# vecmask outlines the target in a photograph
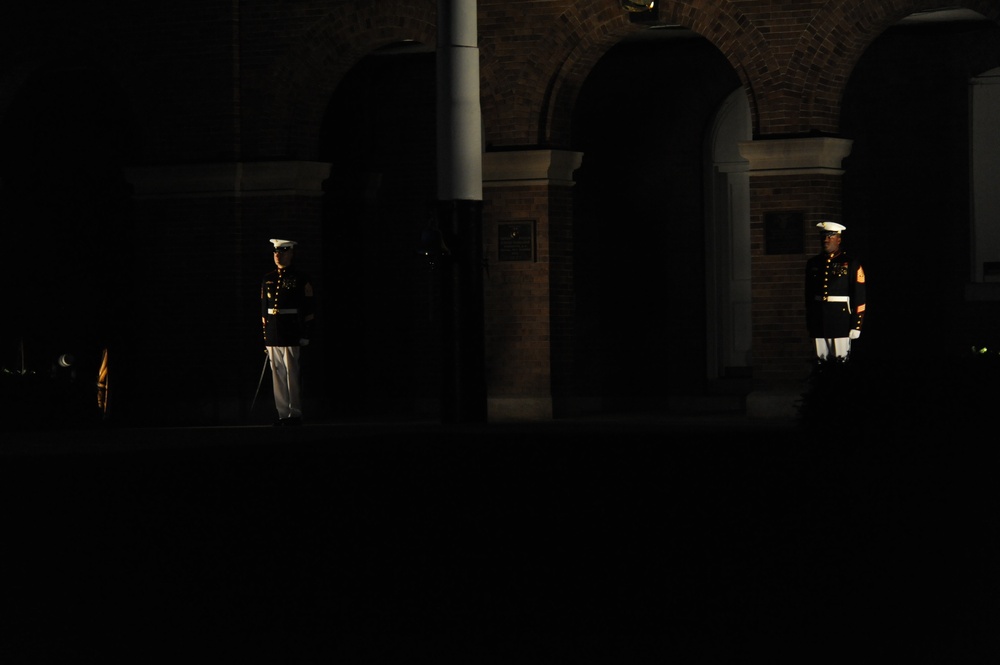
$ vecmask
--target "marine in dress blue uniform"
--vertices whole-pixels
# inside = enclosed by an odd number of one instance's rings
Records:
[[[866,290],[865,275],[861,262],[841,250],[842,233],[847,227],[833,222],[822,222],[816,225],[821,229],[822,252],[807,261],[805,279],[805,303],[807,331],[814,340],[817,360],[824,361],[835,359],[846,362],[850,354],[851,342],[860,337],[866,306]]]
[[[273,246],[274,261],[277,269],[263,277],[261,285],[261,316],[265,348],[271,365],[274,399],[278,417],[276,425],[300,425],[303,415],[301,381],[301,349],[309,344],[315,318],[313,286],[308,275],[292,268],[296,242],[284,239],[269,239]]]

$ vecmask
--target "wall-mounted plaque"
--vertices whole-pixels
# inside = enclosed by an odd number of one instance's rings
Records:
[[[799,254],[804,253],[804,214],[800,212],[767,212],[764,216],[764,228],[765,254],[771,255],[782,254]]]
[[[529,220],[521,222],[506,222],[498,224],[498,261],[535,261],[535,220]]]

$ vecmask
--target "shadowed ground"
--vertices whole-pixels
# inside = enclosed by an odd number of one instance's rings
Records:
[[[738,416],[692,417],[633,416],[524,425],[320,424],[296,428],[165,428],[22,432],[8,436],[2,446],[5,564],[6,650],[62,657],[125,655],[135,663],[166,655],[176,662],[412,662],[417,659],[466,663],[555,662],[741,662],[752,655],[770,662],[867,661],[975,662],[984,654],[997,655],[998,585],[996,453],[984,445],[913,428],[871,428],[869,435],[823,435],[803,423],[751,421]]]

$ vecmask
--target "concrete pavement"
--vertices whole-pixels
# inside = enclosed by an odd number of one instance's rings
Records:
[[[638,415],[534,424],[326,423],[301,427],[148,428],[11,433],[0,446],[6,551],[6,663],[25,653],[68,661],[83,655],[192,662],[459,662],[741,662],[751,657],[776,662],[852,661],[964,662],[997,649],[996,491],[989,450],[879,436],[861,440],[818,439],[794,422],[731,417]]]

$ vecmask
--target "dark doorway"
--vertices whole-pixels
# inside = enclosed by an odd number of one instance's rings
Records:
[[[437,277],[433,266],[419,253],[422,232],[433,218],[436,193],[435,53],[420,45],[393,46],[367,56],[345,76],[330,101],[322,135],[321,158],[333,164],[327,189],[324,219],[324,280],[327,285],[327,334],[331,341],[327,373],[333,383],[334,410],[340,415],[437,416],[440,396],[441,340]]]
[[[740,81],[720,52],[707,41],[684,30],[665,38],[620,43],[599,61],[581,90],[574,118],[573,145],[584,154],[575,189],[574,251],[578,322],[579,376],[584,377],[582,390],[598,394],[611,409],[663,408],[685,396],[701,396],[706,388],[706,330],[703,171],[705,134],[719,107]]]
[[[869,284],[865,331],[858,353],[906,362],[964,354],[972,343],[989,338],[1000,341],[1000,303],[974,304],[963,302],[963,288],[970,278],[970,224],[969,79],[1000,64],[1000,27],[988,21],[954,21],[896,26],[883,33],[865,51],[853,71],[844,95],[841,125],[844,136],[853,140],[851,155],[844,161],[843,218],[848,230],[851,251],[862,255]],[[932,340],[917,333],[919,311],[928,313]]]

